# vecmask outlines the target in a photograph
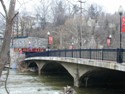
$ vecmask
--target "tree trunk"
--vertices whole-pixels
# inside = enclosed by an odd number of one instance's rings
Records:
[[[16,0],[10,0],[10,4],[8,14],[5,16],[7,16],[6,19],[6,24],[5,33],[3,41],[2,49],[0,55],[0,76],[1,78],[2,71],[4,67],[4,66],[7,62],[8,58],[9,54],[8,56],[10,48],[11,36],[12,29],[14,16],[15,10],[15,8]]]

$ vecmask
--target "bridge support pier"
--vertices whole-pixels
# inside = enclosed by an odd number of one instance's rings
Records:
[[[36,63],[38,67],[38,73],[39,77],[41,74],[41,70],[45,63],[46,62],[40,61],[39,62],[37,61]],[[41,62],[41,63],[40,64],[40,62]]]
[[[77,64],[65,63],[61,64],[66,68],[64,69],[68,69],[67,70],[73,78],[74,82],[74,86],[77,87],[81,87],[79,86],[83,83],[80,82],[80,78],[85,74],[88,72],[89,72],[95,69],[94,67],[86,66],[80,66]]]
[[[75,75],[75,77],[73,77],[74,81],[74,85],[75,87],[79,87],[79,74],[78,71]]]
[[[62,64],[65,68],[70,74],[73,78],[74,84],[75,87],[79,87],[80,86],[79,81],[79,74],[78,65],[69,63],[64,63]]]

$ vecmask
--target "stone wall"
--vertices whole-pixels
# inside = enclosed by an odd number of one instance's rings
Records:
[[[25,54],[20,54],[19,52],[15,52],[14,49],[15,48],[10,48],[10,62],[11,68],[17,68],[18,63],[19,63],[23,60],[25,59]]]

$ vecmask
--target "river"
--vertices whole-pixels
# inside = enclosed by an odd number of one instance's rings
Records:
[[[15,70],[12,70],[11,68],[10,72],[7,85],[8,89],[10,94],[59,94],[63,89],[63,87],[68,85],[72,86],[73,84],[72,80],[67,76],[59,75],[43,75],[39,76],[35,73],[29,72],[22,73]],[[125,90],[115,89],[99,88],[75,88],[75,89],[77,92],[77,94],[125,94]],[[7,94],[5,90],[4,83],[1,85],[0,86],[0,94]],[[5,75],[6,73],[4,70],[3,72],[2,79],[5,79]]]

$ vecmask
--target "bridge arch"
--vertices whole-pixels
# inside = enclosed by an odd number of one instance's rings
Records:
[[[70,74],[64,66],[61,66],[63,65],[59,63],[54,61],[52,62],[53,61],[49,62],[46,62],[42,68],[41,71],[46,72],[52,73],[50,72],[57,73],[69,73]]]
[[[60,74],[66,73],[70,75],[68,76],[72,76],[71,77],[74,82],[74,86],[78,87],[82,85],[81,84],[80,80],[81,76],[85,74],[89,71],[93,70],[93,67],[87,66],[80,66],[76,64],[64,62],[56,61],[42,60],[35,60],[31,61],[28,61],[28,66],[31,66],[32,68],[32,65],[35,65],[35,67],[38,67],[38,74],[41,75],[41,74],[46,72],[47,73],[53,72],[54,74],[54,72],[57,73],[62,73]]]
[[[85,87],[86,86],[89,84],[87,82],[93,81],[91,79],[92,76],[93,78],[93,74],[97,74],[95,70],[97,69],[101,69],[105,68],[106,70],[108,69],[112,69],[113,71],[117,70],[124,71],[124,69],[125,69],[123,65],[114,63],[115,62],[108,61],[96,60],[92,60],[77,58],[71,58],[67,57],[69,58],[59,57],[33,57],[25,59],[26,62],[32,61],[36,62],[36,63],[38,67],[38,71],[40,75],[42,73],[40,72],[47,69],[47,66],[51,66],[52,65],[57,64],[62,67],[66,69],[69,74],[73,77],[74,82],[74,86],[78,87],[82,85],[83,83]]]
[[[41,75],[43,73],[49,73],[54,72],[52,73],[57,73],[60,74],[58,73],[63,74],[67,74],[72,77],[74,76],[71,75],[71,71],[70,73],[65,66],[61,63],[56,61],[36,61],[38,60],[34,61],[34,64],[35,62],[38,67],[38,74]]]
[[[97,87],[116,87],[114,86],[119,87],[125,86],[123,83],[124,83],[124,81],[125,77],[124,72],[116,71],[109,69],[101,68],[96,69],[91,71],[86,72],[84,75],[83,74],[79,80],[80,81],[80,85],[83,87],[94,87],[92,86]]]
[[[27,65],[27,67],[30,71],[37,72],[38,70],[38,64],[34,61],[29,61]]]

